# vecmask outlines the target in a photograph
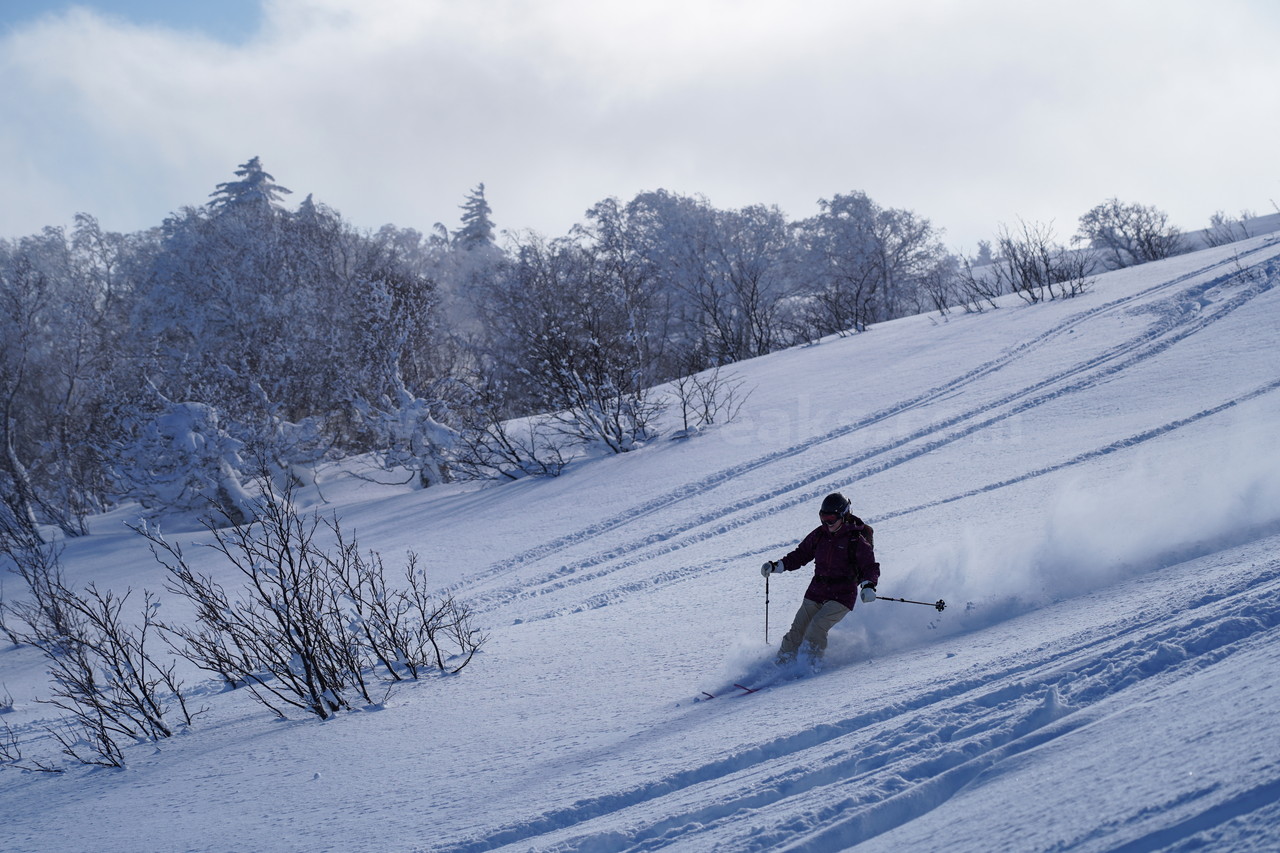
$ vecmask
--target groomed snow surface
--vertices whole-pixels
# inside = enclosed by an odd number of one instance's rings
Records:
[[[658,440],[633,453],[575,463],[560,478],[407,491],[330,471],[308,500],[394,564],[415,550],[437,584],[472,605],[491,639],[467,669],[396,689],[385,704],[333,718],[276,720],[242,690],[229,692],[194,670],[186,682],[205,712],[183,736],[126,748],[126,770],[68,766],[61,775],[0,770],[0,850],[9,851],[758,851],[1259,851],[1280,849],[1280,295],[1280,242],[1265,237],[1105,275],[1082,297],[1030,306],[1013,297],[987,313],[914,317],[734,366],[750,396],[736,420],[684,441]],[[875,528],[882,595],[948,603],[946,611],[890,601],[861,605],[835,629],[823,669],[772,671],[761,564],[780,557],[814,527],[821,497],[838,489]],[[183,618],[181,602],[163,594],[164,573],[120,512],[94,520],[94,535],[66,543],[63,566],[73,583],[162,593],[168,619]],[[3,715],[27,754],[61,762],[45,727],[55,720],[42,659],[32,648],[0,648],[0,696],[14,699]],[[805,588],[808,571],[772,577],[769,638],[775,647]],[[236,581],[195,526],[167,528],[200,569]],[[733,682],[768,686],[743,696]]]

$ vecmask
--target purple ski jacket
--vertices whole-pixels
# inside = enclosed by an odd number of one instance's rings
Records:
[[[872,529],[855,516],[846,515],[844,524],[834,533],[829,532],[825,525],[821,525],[808,534],[795,549],[782,558],[783,570],[794,571],[813,561],[815,565],[814,576],[804,597],[815,602],[836,601],[852,610],[857,599],[859,583],[866,581],[874,585],[878,582],[880,570],[871,545]]]

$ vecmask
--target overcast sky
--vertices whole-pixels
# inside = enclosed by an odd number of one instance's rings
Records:
[[[1049,221],[1067,238],[1081,214],[1109,197],[1157,205],[1185,230],[1201,228],[1214,211],[1275,213],[1280,192],[1280,2],[1269,0],[790,0],[187,0],[0,0],[0,236],[15,238],[90,212],[109,230],[132,231],[159,224],[169,212],[203,201],[253,155],[300,201],[309,192],[360,227],[455,225],[467,190],[484,181],[498,227],[561,236],[597,201],[659,188],[706,197],[719,208],[775,203],[793,220],[814,214],[818,199],[860,189],[884,206],[909,208],[944,229],[947,245],[969,251],[1004,222]]]

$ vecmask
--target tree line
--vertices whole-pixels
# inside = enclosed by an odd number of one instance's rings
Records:
[[[16,542],[40,542],[42,524],[82,536],[89,515],[128,500],[150,510],[204,510],[235,525],[255,516],[254,472],[266,471],[268,487],[305,484],[320,461],[365,453],[423,486],[463,477],[510,478],[555,473],[583,447],[622,453],[654,438],[658,414],[677,403],[692,429],[726,416],[738,387],[717,371],[736,362],[829,335],[859,333],[884,320],[930,311],[979,310],[998,295],[1015,291],[1031,301],[1081,292],[1092,269],[1141,263],[1183,251],[1183,236],[1154,208],[1111,200],[1081,216],[1076,249],[1058,246],[1050,228],[1024,223],[966,259],[946,250],[939,229],[912,211],[884,207],[859,191],[822,199],[814,216],[793,222],[772,205],[720,210],[701,197],[660,190],[597,203],[565,237],[506,231],[501,242],[481,183],[464,200],[459,228],[359,230],[310,195],[291,209],[285,188],[253,157],[205,203],[180,209],[155,228],[132,234],[105,232],[93,216],[0,244],[0,535]],[[1231,232],[1236,223],[1220,216],[1214,233]]]

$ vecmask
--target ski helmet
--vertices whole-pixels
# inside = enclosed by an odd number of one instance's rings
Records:
[[[828,495],[824,498],[819,512],[820,516],[825,515],[837,515],[842,516],[848,512],[850,505],[850,501],[837,491]]]

